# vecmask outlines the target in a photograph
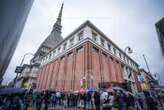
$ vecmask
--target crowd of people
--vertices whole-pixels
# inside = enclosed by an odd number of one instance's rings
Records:
[[[20,94],[6,95],[0,96],[0,110],[29,110],[27,109],[32,108],[35,110],[47,110],[50,108],[62,107],[66,109],[69,108],[81,109],[88,110],[158,110],[158,106],[160,106],[158,100],[150,95],[148,91],[143,94],[132,94],[131,92],[120,90],[91,90],[71,91],[71,90],[66,92],[60,91],[47,91],[49,90],[43,91],[35,91],[31,90],[29,91],[24,92],[26,93]]]

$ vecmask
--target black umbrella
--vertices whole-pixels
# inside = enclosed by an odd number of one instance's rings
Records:
[[[0,91],[0,95],[7,95],[11,94],[9,95],[14,94],[21,94],[25,92],[26,90],[25,89],[17,88],[1,88]]]

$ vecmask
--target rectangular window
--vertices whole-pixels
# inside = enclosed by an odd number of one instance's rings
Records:
[[[126,68],[126,73],[128,74],[129,73],[128,68],[127,66]]]
[[[114,47],[113,50],[114,54],[116,54],[116,49]]]
[[[108,42],[108,50],[111,51],[111,46]]]
[[[129,65],[129,60],[127,58],[127,62]]]
[[[125,62],[125,55],[123,57]]]
[[[92,39],[95,41],[97,41],[97,34],[96,33],[92,31]]]
[[[61,48],[61,47],[59,47],[58,50],[59,53]]]
[[[50,52],[49,54],[49,58],[50,60],[52,56]]]
[[[51,57],[55,56],[54,55],[52,50],[51,53]]]
[[[122,56],[120,52],[119,53],[119,57],[122,58]]]
[[[101,38],[101,45],[104,46],[105,44],[105,40]]]
[[[74,37],[70,39],[70,45],[71,47],[74,43]]]
[[[64,43],[63,48],[64,51],[66,48],[67,43]]]
[[[78,40],[81,41],[79,40],[83,39],[83,32],[82,30],[79,34],[78,32]]]
[[[53,54],[55,55],[56,51],[57,50],[53,50]]]

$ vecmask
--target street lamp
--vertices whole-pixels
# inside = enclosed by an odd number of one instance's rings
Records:
[[[128,47],[125,47],[124,52],[125,55],[126,53],[127,52],[130,54],[134,53],[133,52],[133,51],[130,46],[126,46]],[[130,91],[131,89],[131,87],[132,83],[131,85],[130,77],[129,76],[131,76],[131,71],[129,75],[128,75],[129,80],[127,81],[127,85],[129,89]]]
[[[160,84],[160,74],[159,73],[155,73],[154,76],[154,77],[157,82],[159,86]]]
[[[16,77],[14,79],[13,85],[14,87],[19,73],[21,73],[23,69],[22,65],[26,56],[29,55],[35,56],[34,55],[34,54],[29,52],[27,53],[25,53],[21,61],[20,66],[18,66],[17,65],[16,70],[18,70],[20,71],[16,71]],[[19,68],[20,69],[18,69],[18,68]]]
[[[148,63],[144,54],[143,55],[143,56],[147,69],[149,73],[150,74],[151,74],[150,69]]]
[[[155,72],[154,77],[157,78],[155,79],[159,81],[160,77],[160,74],[156,73]]]
[[[129,54],[133,53],[133,50],[129,47],[131,46],[127,46],[124,50],[125,55],[127,50]]]
[[[23,63],[25,58],[27,55],[31,55],[34,56],[34,54],[29,52],[25,54],[24,55],[21,61],[20,65],[21,67]]]

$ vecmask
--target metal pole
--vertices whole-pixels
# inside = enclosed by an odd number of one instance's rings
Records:
[[[129,80],[127,80],[127,84],[129,84],[126,86],[129,86],[130,83],[130,90],[132,89],[132,84],[130,80],[131,76],[131,71],[129,75],[128,73],[128,76]],[[132,49],[128,46],[124,49],[124,53],[126,56],[126,52],[128,48],[128,52],[129,54],[133,53]],[[130,76],[130,77],[129,78],[129,76]],[[129,88],[129,87],[128,87],[128,88]]]
[[[29,55],[33,55],[34,57],[34,54],[32,53],[28,53],[24,54],[24,55],[21,61],[20,65],[21,67],[23,63],[26,56]]]
[[[145,55],[143,53],[143,57],[147,68],[149,73],[150,73],[149,65],[148,65]]]
[[[23,63],[26,56],[29,55],[34,55],[34,54],[29,52],[29,53],[24,54],[24,55],[21,61],[20,65],[21,67]],[[16,77],[14,78],[13,87],[15,87],[16,79],[17,81],[18,75],[20,73],[16,73]]]

